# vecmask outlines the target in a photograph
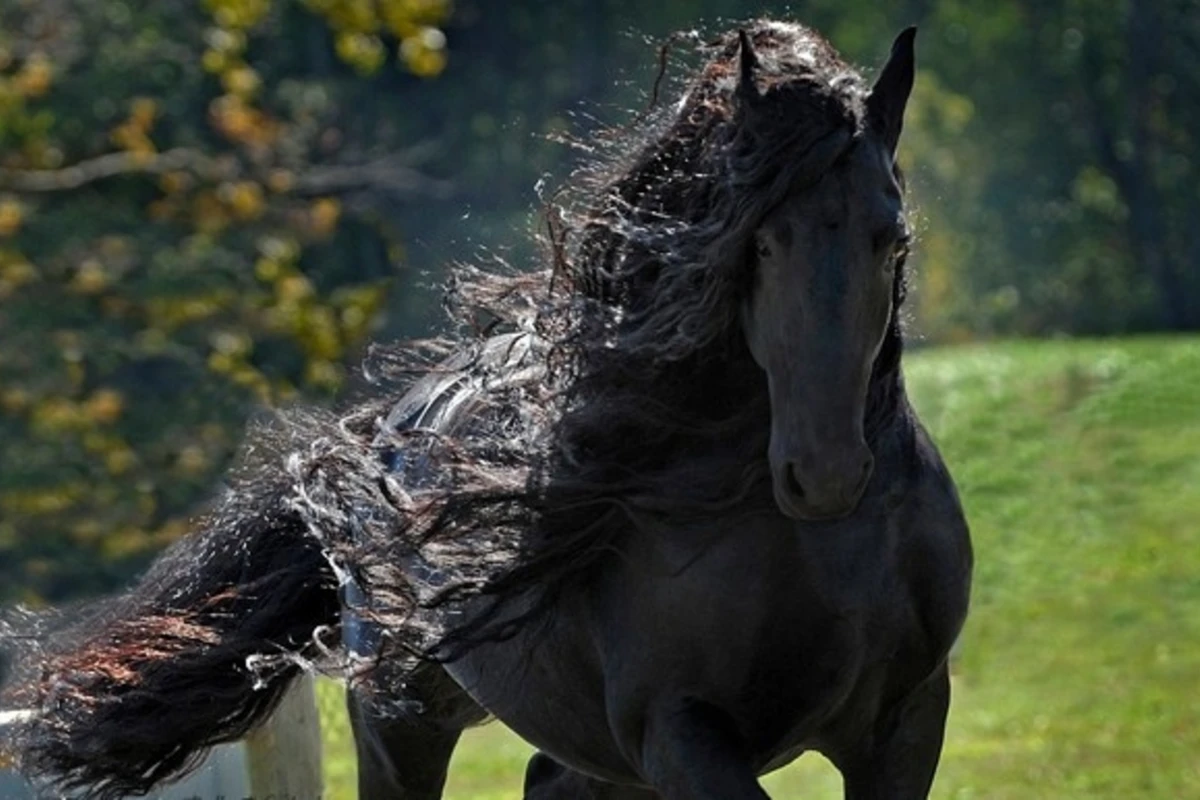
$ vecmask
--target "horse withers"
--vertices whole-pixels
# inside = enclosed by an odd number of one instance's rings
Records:
[[[953,482],[904,394],[900,317],[909,239],[895,154],[914,73],[914,30],[901,32],[877,81],[869,88],[817,34],[797,24],[758,20],[715,41],[676,105],[615,136],[615,155],[587,172],[550,216],[546,268],[528,274],[460,273],[456,313],[491,325],[464,325],[452,359],[431,364],[403,346],[387,355],[401,383],[336,415],[286,417],[199,534],[180,543],[134,591],[34,654],[18,692],[40,711],[16,741],[26,769],[105,796],[149,786],[188,767],[198,749],[241,734],[263,716],[305,660],[329,651],[328,631],[339,631],[353,676],[350,702],[363,798],[438,798],[460,730],[492,715],[539,748],[525,775],[528,798],[763,798],[757,777],[813,749],[841,770],[849,798],[920,798],[928,795],[940,753],[949,698],[947,655],[967,613],[972,550]],[[171,699],[191,714],[175,728]]]

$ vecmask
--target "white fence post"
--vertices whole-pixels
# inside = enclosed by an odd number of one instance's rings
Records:
[[[245,744],[251,797],[256,800],[321,800],[323,789],[322,749],[320,722],[316,702],[314,677],[307,672],[297,679],[272,716],[261,726],[246,737]]]

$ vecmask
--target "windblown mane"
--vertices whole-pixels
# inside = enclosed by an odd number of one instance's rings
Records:
[[[739,38],[732,33],[701,49],[707,59],[675,105],[634,127],[608,136],[612,156],[580,172],[547,210],[546,265],[532,273],[502,274],[464,267],[455,272],[451,309],[463,332],[458,340],[377,351],[377,372],[400,380],[408,407],[444,405],[447,375],[461,413],[443,414],[439,426],[377,422],[386,411],[381,401],[361,408],[347,435],[374,437],[375,447],[406,454],[400,473],[377,466],[368,480],[363,464],[348,472],[372,487],[365,496],[333,486],[303,508],[312,528],[366,588],[371,603],[365,611],[385,632],[384,648],[444,657],[481,638],[502,637],[549,607],[566,577],[580,575],[628,534],[665,521],[773,510],[765,454],[770,416],[764,376],[745,349],[738,312],[752,280],[747,259],[752,233],[766,213],[791,190],[817,180],[862,132],[866,86],[821,37],[800,25],[758,21],[747,28],[758,56],[757,81],[762,100],[750,119],[737,101]],[[894,321],[875,372],[867,429],[896,403],[900,335]],[[442,346],[461,353],[454,367],[431,367],[427,355]],[[444,609],[473,597],[471,614],[451,615]],[[329,537],[349,525],[358,531],[351,537]],[[905,283],[896,278],[897,309]]]
[[[0,618],[0,645],[15,651],[13,675],[0,700],[38,711],[11,735],[29,772],[48,775],[63,789],[89,787],[97,797],[121,797],[188,770],[205,747],[238,738],[267,714],[298,669],[317,659],[344,670],[386,659],[396,681],[423,661],[451,658],[482,641],[507,637],[519,626],[549,620],[560,590],[583,580],[631,536],[652,536],[665,526],[779,512],[772,496],[766,458],[771,413],[765,377],[748,353],[739,319],[753,279],[749,253],[756,226],[789,192],[817,181],[863,132],[866,86],[818,35],[798,25],[759,21],[745,28],[758,58],[749,105],[736,32],[699,49],[704,63],[687,82],[678,102],[603,138],[610,155],[576,174],[548,207],[544,262],[523,273],[456,269],[449,304],[457,333],[445,339],[376,349],[368,364],[369,389],[341,413],[288,412],[248,437],[247,456],[224,499],[127,594],[77,614]],[[895,270],[894,312],[868,388],[865,433],[871,442],[905,406],[899,368],[904,270]],[[175,729],[164,735],[160,719],[167,707],[177,711]]]

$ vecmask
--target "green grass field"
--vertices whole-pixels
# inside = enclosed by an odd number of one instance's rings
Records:
[[[907,370],[911,394],[957,478],[972,526],[977,562],[972,614],[954,662],[955,693],[946,747],[933,795],[942,798],[1200,798],[1200,340],[1155,338],[1117,341],[1012,343],[932,350],[909,356]],[[462,800],[517,798],[528,748],[496,724],[468,734],[455,757],[448,797]],[[354,798],[354,764],[335,686],[323,690],[329,799]],[[840,798],[838,775],[814,755],[764,779],[775,798]]]

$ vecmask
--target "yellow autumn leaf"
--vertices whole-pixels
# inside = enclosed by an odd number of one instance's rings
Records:
[[[265,210],[266,205],[261,185],[251,181],[242,181],[237,183],[223,185],[219,191],[219,195],[229,208],[236,220],[247,221],[258,218]]]
[[[335,37],[335,49],[339,57],[362,74],[371,74],[377,71],[386,59],[386,51],[380,38],[376,35],[354,31],[342,31]]]
[[[267,186],[272,192],[279,193],[283,193],[288,191],[294,186],[295,180],[293,175],[290,171],[283,169],[274,169],[269,174],[266,182]]]
[[[209,466],[209,460],[204,450],[196,445],[187,445],[180,450],[176,460],[176,466],[182,473],[193,475],[202,474]]]
[[[136,463],[136,456],[132,450],[127,447],[120,447],[107,452],[104,457],[105,467],[108,472],[113,475],[122,475],[129,471]]]
[[[28,58],[13,80],[14,86],[18,93],[26,97],[41,97],[49,91],[53,78],[53,67],[49,59],[43,53],[35,53]]]
[[[0,236],[11,236],[20,228],[23,218],[23,210],[21,204],[12,197],[0,198]]]
[[[69,285],[72,290],[84,294],[95,294],[105,289],[109,284],[109,276],[100,261],[90,258],[81,263]]]
[[[190,174],[181,170],[175,170],[164,173],[159,179],[159,186],[166,193],[171,194],[185,191],[193,185],[194,181]]]
[[[278,261],[265,257],[261,257],[255,261],[255,274],[258,279],[264,282],[270,282],[276,279],[279,275],[281,271],[281,266]]]
[[[313,203],[309,214],[311,225],[310,231],[320,237],[328,236],[335,231],[340,217],[341,210],[340,203],[334,198],[320,198]]]
[[[28,408],[31,402],[30,394],[24,389],[18,388],[7,389],[0,393],[0,408],[9,413],[18,413]]]
[[[218,50],[212,49],[208,49],[202,55],[201,62],[203,69],[207,72],[213,74],[218,74],[224,71],[227,67],[229,63],[229,58],[227,54]]]
[[[256,71],[243,63],[242,65],[224,71],[221,75],[221,83],[227,93],[240,97],[248,98],[257,92],[261,86],[261,80]]]
[[[98,423],[107,424],[115,421],[121,414],[124,408],[124,398],[118,391],[106,388],[95,391],[85,402],[83,406],[85,414],[92,420]]]
[[[157,102],[151,98],[139,97],[133,100],[131,104],[130,122],[136,127],[146,132],[152,127],[158,112]]]
[[[341,384],[343,376],[341,369],[337,364],[323,359],[311,360],[306,366],[305,373],[306,382],[314,386],[329,389],[337,389]]]
[[[425,27],[413,35],[404,39],[400,46],[400,56],[410,71],[421,77],[432,77],[438,75],[446,67],[445,35],[437,28]]]
[[[224,204],[219,200],[214,192],[204,190],[194,199],[192,206],[192,219],[197,229],[209,233],[213,233],[227,226],[230,220]]]
[[[0,279],[14,287],[18,287],[34,281],[38,278],[38,271],[31,263],[23,259],[15,259],[6,263],[0,263]]]
[[[280,302],[287,304],[295,303],[312,295],[314,291],[313,287],[309,280],[303,275],[293,274],[283,278],[276,283],[276,291]]]

